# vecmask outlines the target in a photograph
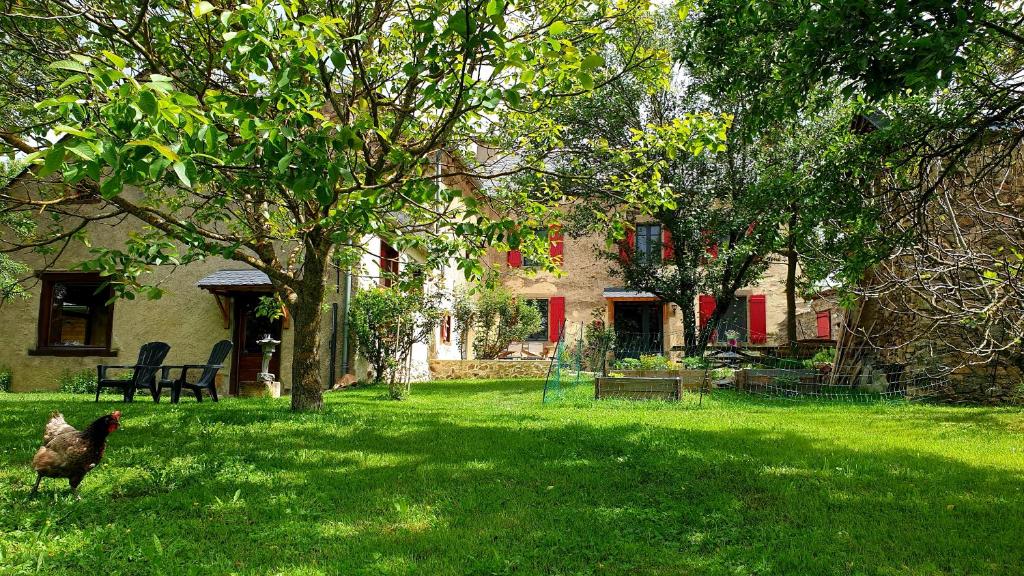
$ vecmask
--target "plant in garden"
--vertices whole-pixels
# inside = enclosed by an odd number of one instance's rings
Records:
[[[77,371],[65,370],[59,375],[58,382],[58,390],[61,392],[75,394],[94,394],[96,391],[97,375],[95,370],[83,370]]]
[[[456,186],[440,186],[441,177],[473,176],[471,149],[500,109],[538,110],[595,87],[600,78],[620,72],[599,56],[617,46],[626,57],[614,61],[624,69],[644,64],[651,55],[625,46],[631,37],[618,31],[649,19],[647,1],[491,0],[471,3],[437,0],[394,3],[271,0],[249,3],[167,0],[43,0],[16,4],[0,18],[2,64],[17,80],[4,89],[0,142],[33,163],[34,176],[59,183],[36,190],[16,187],[0,194],[8,210],[53,214],[59,226],[42,228],[27,242],[4,235],[5,246],[29,247],[76,238],[93,242],[95,256],[85,267],[111,278],[116,295],[160,296],[159,287],[146,285],[146,269],[164,263],[186,263],[211,255],[237,261],[266,273],[293,320],[292,409],[317,410],[322,404],[320,341],[325,281],[332,265],[350,266],[356,260],[367,234],[379,236],[398,249],[414,244],[426,248],[436,262],[455,257],[467,274],[480,272],[479,254],[488,246],[519,241],[529,235]],[[127,216],[145,225],[125,246],[109,247],[88,236],[87,223]],[[541,213],[544,207],[525,198],[515,203]]]
[[[539,311],[524,300],[515,296],[502,287],[480,289],[475,304],[476,316],[474,344],[475,357],[482,359],[493,359],[506,350],[511,343],[524,340],[539,329],[541,325],[541,319]]]
[[[469,336],[476,319],[476,310],[474,300],[470,291],[463,287],[459,287],[453,295],[452,315],[454,320],[455,326],[456,341],[459,349],[461,358],[466,359],[468,355],[468,350],[470,343]]]
[[[12,388],[13,371],[8,365],[0,365],[0,392],[11,392]]]
[[[350,321],[360,352],[374,368],[374,383],[388,382],[390,398],[401,399],[409,394],[409,375],[402,372],[414,344],[426,341],[443,316],[440,294],[421,291],[402,291],[396,288],[384,288],[376,287],[356,292],[350,307]]]

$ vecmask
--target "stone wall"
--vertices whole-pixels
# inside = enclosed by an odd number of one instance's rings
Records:
[[[503,379],[526,378],[542,378],[546,377],[550,364],[549,360],[440,360],[434,359],[429,362],[432,379],[437,380],[464,379]]]

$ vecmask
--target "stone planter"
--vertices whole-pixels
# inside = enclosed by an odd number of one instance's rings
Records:
[[[281,397],[282,391],[282,387],[280,381],[244,381],[239,383],[239,397],[264,397],[277,398]]]

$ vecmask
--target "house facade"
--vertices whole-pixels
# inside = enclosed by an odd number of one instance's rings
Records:
[[[524,357],[548,355],[564,324],[567,337],[573,337],[589,323],[599,319],[616,330],[621,355],[662,354],[680,358],[684,347],[682,313],[678,306],[662,301],[653,294],[633,291],[622,287],[621,282],[613,273],[614,262],[603,255],[609,250],[603,235],[594,234],[576,238],[560,234],[556,229],[548,237],[550,255],[561,261],[561,273],[557,275],[540,270],[516,251],[491,253],[490,265],[500,271],[501,284],[513,293],[535,305],[542,312],[543,326],[530,340],[519,345]],[[735,302],[719,331],[734,330],[744,346],[769,346],[783,343],[786,335],[785,262],[775,258],[759,281],[738,291]],[[665,250],[662,242],[663,232],[657,223],[640,223],[635,225],[635,250]],[[709,295],[701,295],[695,303],[698,324],[703,325],[714,310],[714,299]],[[812,302],[798,299],[797,315],[811,311]]]
[[[160,287],[163,293],[159,299],[114,299],[98,273],[81,271],[77,265],[94,257],[85,243],[75,241],[52,253],[22,252],[16,257],[34,271],[25,297],[0,303],[0,366],[11,368],[13,391],[55,390],[66,375],[87,371],[95,373],[97,365],[134,365],[141,345],[156,340],[171,345],[165,365],[204,364],[216,342],[227,339],[235,346],[217,377],[219,390],[225,394],[242,394],[253,387],[262,364],[261,340],[267,335],[280,342],[270,361],[270,372],[277,375],[284,393],[290,391],[293,350],[292,323],[285,310],[274,320],[256,313],[262,297],[272,295],[274,289],[267,275],[238,262],[213,256],[181,266],[157,265],[140,280]],[[329,386],[346,373],[363,380],[369,367],[359,355],[347,326],[348,303],[355,291],[389,284],[391,277],[412,261],[424,262],[426,255],[413,250],[399,252],[380,238],[369,236],[363,239],[365,254],[354,272],[335,269],[328,276],[321,336],[322,381]],[[430,358],[459,358],[459,351],[451,336],[451,318],[437,328],[429,342],[415,345],[406,376],[414,380],[428,379]],[[132,236],[142,231],[142,222],[130,217],[90,221],[84,233],[101,241],[104,248],[123,249]],[[38,182],[27,170],[7,185],[11,193],[31,193],[35,187],[59,185],[51,182]],[[465,280],[453,266],[434,272],[449,291]],[[67,209],[94,212],[104,209],[102,201],[88,201]],[[469,186],[469,182],[446,178],[446,185]]]

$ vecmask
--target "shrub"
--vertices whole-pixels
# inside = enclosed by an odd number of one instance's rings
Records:
[[[627,357],[628,358],[621,358],[613,363],[613,368],[617,370],[637,370],[641,369],[641,363],[640,359]]]
[[[351,324],[361,353],[370,363],[374,370],[374,383],[380,383],[387,377],[390,397],[394,399],[403,399],[409,392],[408,382],[400,378],[399,369],[408,359],[413,343],[425,342],[444,314],[439,305],[439,295],[426,295],[420,292],[404,293],[396,288],[373,288],[358,292],[353,299],[350,310]]]
[[[506,350],[511,343],[524,340],[540,328],[541,320],[539,310],[501,288],[482,290],[475,304],[476,332],[473,344],[476,357],[482,359],[493,359]]]
[[[674,370],[680,368],[676,363],[669,361],[667,357],[659,355],[642,355],[639,361],[641,370]]]
[[[604,322],[601,318],[604,310],[596,309],[592,315],[594,320],[586,326],[584,333],[584,348],[581,363],[586,367],[593,371],[601,370],[607,353],[615,348],[615,330],[611,327],[606,327]]]
[[[11,367],[4,365],[0,365],[0,392],[10,392],[12,387],[12,379],[13,373]]]
[[[75,394],[94,394],[96,390],[96,372],[93,370],[82,370],[78,371],[64,370],[59,377],[59,392]]]
[[[804,361],[804,366],[807,368],[813,368],[818,364],[833,364],[835,360],[837,351],[835,347],[831,347],[829,348],[823,348],[816,353],[809,359]]]

